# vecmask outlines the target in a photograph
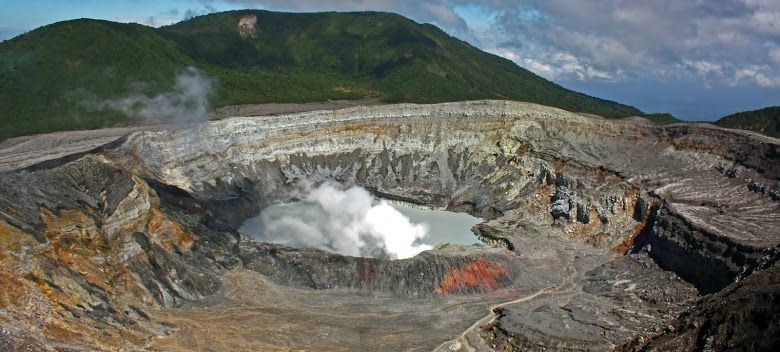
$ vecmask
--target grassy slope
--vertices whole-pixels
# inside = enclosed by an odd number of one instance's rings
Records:
[[[771,136],[780,138],[780,106],[774,106],[752,111],[741,112],[724,117],[716,121],[715,124],[722,127],[735,128],[750,130]]]
[[[117,97],[134,89],[153,94],[171,89],[175,75],[187,66],[196,66],[219,81],[211,106],[269,102],[298,102],[379,97],[388,102],[437,102],[489,98],[529,101],[576,111],[588,112],[614,118],[643,114],[635,108],[570,91],[531,73],[508,60],[481,51],[443,32],[435,26],[418,24],[401,16],[387,13],[337,13],[295,14],[260,11],[233,11],[199,17],[158,29],[138,25],[91,20],[74,20],[49,25],[0,44],[0,140],[13,136],[52,131],[103,127],[131,122],[129,118],[113,111],[92,111],[84,106],[86,101]],[[243,39],[237,29],[238,19],[247,13],[257,16],[257,32]]]

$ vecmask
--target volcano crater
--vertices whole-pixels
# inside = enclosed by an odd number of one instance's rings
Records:
[[[758,329],[739,312],[765,313],[777,321],[778,311],[764,296],[777,297],[780,208],[778,201],[778,139],[705,125],[658,126],[641,119],[605,120],[538,105],[506,101],[476,101],[429,105],[401,104],[270,116],[234,117],[188,127],[161,127],[126,131],[64,132],[5,143],[0,151],[0,229],[3,287],[0,302],[36,301],[35,308],[19,303],[0,319],[0,341],[7,344],[114,350],[128,347],[155,350],[281,349],[290,346],[320,350],[437,350],[588,349],[597,350],[687,347],[692,335],[702,349],[731,336],[702,322],[767,336],[752,343],[777,343],[772,331]],[[366,258],[256,241],[238,233],[242,223],[274,204],[299,200],[300,183],[326,180],[358,186],[383,199],[466,213],[484,220],[473,229],[486,246],[440,246],[405,259]]]

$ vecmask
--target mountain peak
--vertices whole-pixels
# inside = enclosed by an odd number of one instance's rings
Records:
[[[359,12],[285,13],[260,10],[237,10],[200,16],[159,28],[86,19],[61,22],[40,28],[0,45],[0,110],[5,112],[0,119],[5,126],[0,138],[59,130],[93,128],[132,123],[134,118],[115,111],[86,109],[84,101],[120,98],[129,92],[152,96],[173,89],[175,77],[187,67],[195,67],[219,83],[209,102],[210,107],[260,103],[288,103],[371,98],[391,102],[431,103],[481,99],[505,99],[532,102],[573,111],[596,114],[611,118],[642,115],[639,109],[568,90],[530,72],[503,58],[481,51],[429,24],[421,24],[396,14],[380,12]]]

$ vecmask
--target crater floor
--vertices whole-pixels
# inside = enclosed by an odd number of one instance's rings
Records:
[[[766,350],[778,346],[780,215],[778,139],[705,125],[656,126],[641,119],[607,120],[537,105],[505,101],[477,101],[427,105],[401,104],[268,116],[230,117],[193,126],[71,132],[29,137],[2,143],[0,159],[0,350],[162,350],[166,351],[281,350],[502,350]],[[255,241],[238,234],[242,223],[268,205],[293,200],[297,183],[330,180],[364,187],[380,198],[467,213],[485,220],[473,230],[488,246],[442,246],[401,261],[363,258]]]

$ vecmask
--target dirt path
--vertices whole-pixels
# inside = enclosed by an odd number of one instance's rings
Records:
[[[437,347],[434,351],[457,351],[464,349],[467,351],[477,351],[469,343],[466,335],[468,334],[480,326],[483,325],[496,318],[494,310],[508,305],[525,302],[533,299],[539,296],[556,292],[556,291],[544,289],[520,298],[496,304],[488,307],[488,314],[474,323],[463,331],[457,338],[446,341]]]
[[[444,342],[434,349],[434,352],[457,351],[464,351],[475,352],[480,350],[471,345],[467,336],[470,332],[475,332],[478,338],[481,338],[478,331],[479,327],[493,321],[498,316],[493,312],[497,309],[505,307],[509,305],[521,303],[529,301],[543,295],[550,295],[564,292],[571,288],[579,274],[575,269],[575,271],[572,276],[556,284],[522,297],[508,301],[497,303],[488,307],[488,314],[484,317],[476,321],[455,338]]]

